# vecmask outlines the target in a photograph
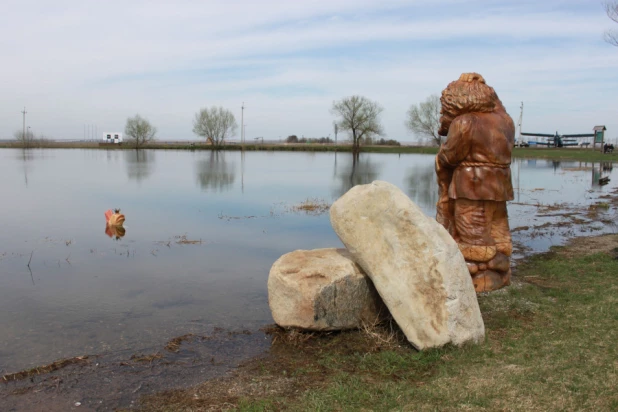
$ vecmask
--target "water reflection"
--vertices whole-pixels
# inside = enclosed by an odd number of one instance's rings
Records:
[[[375,163],[369,156],[346,154],[342,166],[337,167],[337,158],[335,158],[335,171],[334,171],[336,186],[333,193],[333,197],[340,197],[353,187],[357,185],[370,183],[378,178],[382,168],[381,164]]]
[[[154,151],[144,150],[127,150],[124,152],[127,169],[128,179],[140,182],[148,178],[154,172],[155,153]],[[107,159],[110,160],[109,154]]]
[[[409,197],[417,204],[434,206],[433,205],[437,204],[438,198],[438,185],[433,164],[415,165],[408,169],[406,173],[405,180],[407,184],[407,189]]]
[[[113,149],[110,149],[106,150],[106,157],[108,162],[118,162],[121,152],[120,150]]]
[[[608,184],[610,180],[609,177],[613,169],[613,162],[602,162],[598,164],[592,163],[592,187],[604,186]]]
[[[354,186],[380,179],[402,188],[428,216],[435,216],[436,182],[433,170],[435,156],[375,154],[362,153],[356,163],[351,153],[334,153],[240,152],[89,150],[0,149],[0,175],[4,176],[0,238],[0,369],[11,372],[49,363],[61,357],[121,350],[158,352],[172,337],[192,333],[205,336],[215,326],[253,330],[272,322],[267,298],[267,277],[274,260],[291,250],[341,246],[326,214],[315,216],[293,213],[268,216],[277,201],[290,206],[308,198],[334,199]],[[514,240],[534,250],[544,250],[552,244],[559,244],[573,227],[552,226],[541,233],[540,225],[561,223],[552,211],[544,216],[537,205],[566,205],[571,210],[588,211],[588,206],[600,201],[618,187],[618,169],[613,172],[611,164],[562,161],[556,174],[552,161],[514,159],[512,171],[521,201],[508,203],[511,228],[531,228],[513,232]],[[123,240],[111,241],[108,234],[101,236],[103,205],[123,205],[131,221]],[[591,187],[594,168],[612,179],[608,185]],[[127,172],[132,180],[149,180],[143,184],[118,185],[109,182],[128,181]],[[91,172],[71,174],[71,184],[55,184],[67,180],[67,172],[86,168]],[[614,207],[598,214],[613,219]],[[595,226],[584,216],[582,225],[595,231]],[[203,189],[210,190],[207,204],[203,203]],[[220,213],[240,218],[222,219]],[[191,240],[204,239],[204,243],[190,244]],[[112,239],[123,234],[111,231]],[[602,230],[614,230],[607,223]]]
[[[226,153],[221,151],[210,151],[206,159],[201,159],[196,162],[195,167],[197,170],[197,179],[200,186],[203,190],[210,190],[220,192],[230,190],[235,180],[236,171],[234,163],[225,160]]]
[[[25,184],[27,187],[28,185],[28,174],[31,169],[31,162],[35,157],[32,151],[27,149],[22,149],[17,157],[21,162],[23,169]]]
[[[123,226],[107,225],[106,223],[105,233],[108,237],[113,238],[116,240],[119,240],[126,235],[126,230]]]

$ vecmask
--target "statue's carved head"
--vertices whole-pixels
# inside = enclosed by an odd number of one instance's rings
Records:
[[[466,113],[481,112],[487,113],[505,109],[494,90],[494,89],[486,84],[484,79],[479,73],[463,73],[458,80],[451,82],[443,91],[441,97],[441,114],[439,135],[446,136],[453,120],[457,117]]]

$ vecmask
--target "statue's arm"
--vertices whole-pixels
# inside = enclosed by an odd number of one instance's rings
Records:
[[[440,149],[437,160],[441,168],[446,169],[454,169],[466,158],[469,153],[471,146],[471,132],[474,119],[471,115],[463,115],[454,119],[450,126],[447,136],[447,139]]]
[[[442,146],[436,158],[435,168],[439,187],[439,198],[437,206],[437,211],[436,220],[448,230],[453,220],[453,214],[452,205],[448,195],[448,189],[452,179],[454,169],[464,160],[470,151],[471,141],[470,131],[472,118],[464,115],[456,118],[450,125],[446,141]]]
[[[454,219],[453,212],[451,209],[451,203],[448,194],[448,189],[452,176],[453,169],[441,167],[438,156],[436,156],[435,168],[438,182],[438,201],[436,207],[436,220],[448,230]]]

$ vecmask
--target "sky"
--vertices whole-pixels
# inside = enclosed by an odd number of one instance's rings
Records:
[[[308,137],[334,136],[332,102],[351,95],[362,95],[382,105],[381,121],[386,137],[408,143],[419,139],[404,127],[408,107],[440,92],[463,72],[479,72],[493,88],[517,124],[523,102],[523,132],[588,133],[597,124],[607,125],[606,138],[618,138],[618,48],[603,41],[603,32],[618,26],[607,17],[600,1],[592,0],[264,0],[260,1],[208,0],[143,1],[3,0],[0,21],[1,80],[0,85],[0,139],[9,138],[22,127],[22,109],[26,107],[26,123],[37,136],[59,139],[80,139],[113,131],[123,131],[127,118],[139,114],[158,128],[157,138],[164,140],[198,139],[192,132],[194,115],[203,107],[222,106],[232,111],[240,125],[243,101],[246,138],[280,139],[292,134]]]

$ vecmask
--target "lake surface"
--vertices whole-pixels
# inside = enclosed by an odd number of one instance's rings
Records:
[[[267,302],[267,275],[274,260],[293,250],[343,246],[331,228],[328,214],[313,215],[295,212],[292,207],[308,199],[320,199],[330,204],[354,185],[380,179],[396,184],[429,215],[434,215],[437,198],[433,155],[363,154],[355,165],[349,153],[226,152],[79,150],[28,150],[0,149],[1,205],[0,224],[0,374],[47,363],[63,357],[128,350],[137,352],[163,347],[169,339],[189,333],[206,334],[218,327],[231,331],[254,330],[272,322]],[[512,228],[543,224],[557,217],[539,212],[538,204],[585,208],[616,188],[618,174],[607,164],[515,159],[512,168],[516,199],[508,205]],[[572,229],[556,229],[549,235],[540,235],[533,230],[514,231],[515,242],[538,252],[574,234]],[[119,207],[126,216],[126,234],[121,240],[105,235],[104,211]],[[591,223],[582,230],[600,233],[614,228]],[[613,179],[606,187],[595,184],[602,175]],[[199,241],[183,245],[180,240]]]

